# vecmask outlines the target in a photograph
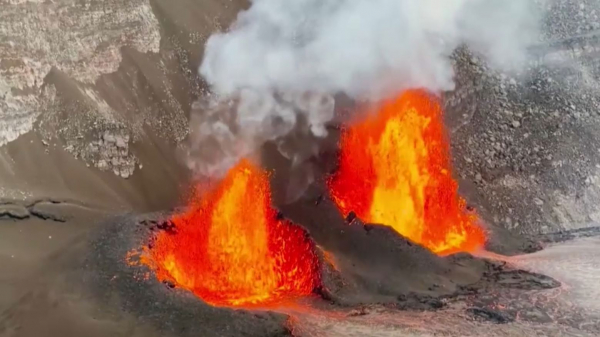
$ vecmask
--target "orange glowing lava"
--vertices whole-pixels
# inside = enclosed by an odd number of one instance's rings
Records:
[[[302,229],[284,220],[278,219],[276,211],[271,206],[271,198],[267,173],[246,160],[241,160],[214,189],[203,195],[198,195],[187,213],[174,217],[175,232],[161,231],[146,254],[150,259],[145,259],[151,266],[160,280],[169,280],[181,287],[190,290],[209,304],[227,306],[247,306],[271,304],[281,300],[310,294],[320,281],[318,262],[314,245]]]
[[[395,99],[384,103],[377,112],[368,115],[362,120],[343,130],[340,142],[341,148],[339,169],[328,182],[331,196],[344,215],[353,211],[366,222],[384,224],[392,227],[399,233],[440,255],[445,255],[457,252],[475,250],[485,244],[485,234],[477,224],[475,216],[466,212],[464,200],[458,196],[458,185],[451,175],[448,143],[443,124],[441,107],[436,99],[424,91],[413,90],[405,92]]]

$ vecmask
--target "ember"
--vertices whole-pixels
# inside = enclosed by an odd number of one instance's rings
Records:
[[[484,231],[475,224],[475,216],[465,211],[465,203],[458,195],[458,187],[450,172],[449,148],[443,125],[441,107],[435,99],[424,91],[412,90],[404,93],[394,100],[384,103],[378,111],[344,130],[340,142],[341,148],[339,169],[328,182],[331,196],[345,216],[354,210],[357,216],[368,222],[384,224],[392,227],[399,233],[440,255],[444,255],[462,251],[472,251],[482,246],[485,241]]]
[[[319,285],[320,279],[315,247],[302,229],[284,220],[278,220],[276,212],[271,206],[271,198],[267,173],[243,159],[237,166],[232,169],[216,188],[203,195],[197,195],[188,212],[173,218],[177,231],[171,233],[164,231],[160,232],[148,252],[146,262],[154,269],[159,280],[173,282],[179,286],[189,290],[210,304],[228,306],[245,306],[270,304],[286,298],[308,295]]]

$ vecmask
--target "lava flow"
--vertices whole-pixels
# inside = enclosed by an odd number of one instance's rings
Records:
[[[310,294],[320,281],[319,267],[314,245],[303,229],[287,221],[279,219],[276,212],[271,206],[271,197],[267,172],[242,159],[214,189],[205,194],[196,196],[188,212],[173,218],[175,230],[160,232],[147,252],[146,262],[154,269],[159,280],[168,280],[181,287],[189,290],[209,304],[222,306],[248,306],[272,304],[281,300]]]
[[[484,231],[476,224],[476,217],[465,209],[466,204],[458,195],[458,186],[450,171],[449,148],[442,120],[442,110],[436,99],[424,91],[412,90],[405,92],[395,99],[384,103],[379,110],[368,115],[362,120],[344,129],[340,141],[341,150],[338,170],[328,182],[330,194],[340,210],[345,214],[354,211],[363,221],[388,225],[404,236],[440,255],[445,255],[462,251],[473,251],[485,243]]]

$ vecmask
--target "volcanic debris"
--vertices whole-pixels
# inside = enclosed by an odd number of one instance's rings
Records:
[[[66,222],[67,218],[59,208],[61,204],[69,204],[69,202],[65,202],[49,199],[47,200],[39,200],[25,205],[15,201],[10,201],[0,202],[0,220],[4,219],[21,220],[27,219],[32,216],[44,220],[48,220],[58,222]]]

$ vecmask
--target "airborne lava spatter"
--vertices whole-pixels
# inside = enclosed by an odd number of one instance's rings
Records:
[[[191,291],[208,303],[215,305],[232,306],[245,306],[269,304],[285,298],[309,295],[320,282],[318,262],[314,244],[307,237],[304,230],[284,220],[278,219],[275,210],[271,208],[271,197],[267,173],[244,159],[236,167],[232,168],[216,188],[206,194],[198,196],[187,213],[174,217],[176,232],[172,233],[164,231],[159,233],[148,252],[148,262],[160,280],[170,280],[181,287]]]
[[[392,227],[399,233],[438,254],[444,255],[462,251],[473,251],[485,243],[484,231],[476,225],[474,215],[466,213],[464,201],[458,196],[458,186],[450,173],[449,148],[444,130],[441,107],[434,97],[423,91],[412,90],[405,92],[395,99],[387,102],[376,112],[344,130],[340,142],[341,147],[339,169],[328,182],[331,196],[344,215],[353,210],[359,217],[368,222],[384,224]]]

